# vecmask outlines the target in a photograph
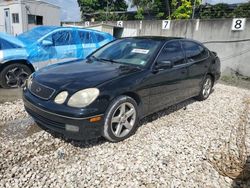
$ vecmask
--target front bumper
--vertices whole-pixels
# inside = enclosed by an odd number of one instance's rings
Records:
[[[103,117],[100,121],[93,123],[92,124],[89,120],[93,117],[88,117],[80,118],[70,117],[54,113],[38,107],[31,102],[23,95],[24,106],[29,115],[30,115],[41,128],[57,133],[67,138],[73,139],[76,140],[84,140],[99,137],[102,135],[103,126],[104,122]],[[68,126],[68,125],[76,127],[79,131],[70,131],[66,130],[66,126]],[[97,115],[100,116],[104,116],[102,115]]]

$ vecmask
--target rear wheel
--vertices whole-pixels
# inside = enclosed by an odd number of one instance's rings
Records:
[[[109,107],[105,116],[105,123],[103,132],[103,136],[108,140],[112,142],[118,142],[123,140],[129,137],[135,133],[138,123],[138,116],[137,103],[131,98],[127,96],[123,96],[119,97],[111,103],[110,107]]]
[[[25,81],[29,76],[32,72],[30,68],[28,66],[21,64],[15,63],[7,66],[1,71],[0,76],[0,85],[4,88],[15,88],[20,87],[24,85]]]
[[[201,100],[206,100],[208,98],[211,93],[213,86],[213,81],[211,76],[209,75],[207,75],[203,83],[202,88],[199,95],[195,98],[198,100],[203,101]]]

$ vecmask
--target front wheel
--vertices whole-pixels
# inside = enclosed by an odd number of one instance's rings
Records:
[[[30,68],[27,66],[26,65],[17,63],[14,63],[7,66],[1,71],[0,76],[0,85],[4,88],[15,88],[20,87],[24,85],[25,81],[29,76],[32,72]]]
[[[138,123],[138,116],[137,103],[131,98],[127,96],[121,96],[114,100],[109,107],[105,115],[105,122],[103,132],[103,136],[108,140],[112,142],[118,142],[124,140],[134,134],[136,130]]]
[[[200,93],[196,98],[198,100],[202,101],[207,99],[211,93],[212,91],[213,85],[213,81],[211,76],[209,75],[207,75],[203,83]]]

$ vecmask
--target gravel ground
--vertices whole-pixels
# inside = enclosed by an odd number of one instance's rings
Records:
[[[144,120],[135,135],[125,141],[113,144],[100,139],[83,142],[65,141],[37,128],[24,111],[20,101],[0,105],[0,121],[3,121],[0,125],[0,187],[148,187],[204,187],[208,188],[219,187],[250,187],[250,183],[246,181],[244,186],[240,181],[232,180],[242,173],[246,160],[246,156],[249,156],[250,136],[250,91],[230,86],[218,84],[209,99],[203,102],[198,102],[192,99],[153,115]]]

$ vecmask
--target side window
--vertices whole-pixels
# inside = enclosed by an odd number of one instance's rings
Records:
[[[68,45],[74,44],[73,43],[72,35],[70,31],[59,31],[57,32],[52,35],[52,39],[55,46],[59,46]]]
[[[94,43],[93,34],[89,33],[91,32],[83,31],[79,31],[79,35],[81,42],[81,43],[86,44]]]
[[[160,54],[158,58],[158,61],[170,61],[174,63],[174,65],[180,65],[185,63],[185,57],[181,47],[181,45],[179,41],[174,41],[166,44],[166,45]]]
[[[183,43],[183,48],[186,54],[186,56],[188,60],[188,62],[200,61],[209,57],[209,55],[207,49],[206,49],[200,45],[196,43],[190,41],[186,41],[184,42]]]
[[[79,36],[81,43],[84,43],[85,38],[86,34],[86,32],[84,31],[79,31],[78,34],[79,32]]]
[[[89,32],[86,32],[86,36],[85,41],[86,44],[93,43],[94,43],[93,35]]]

